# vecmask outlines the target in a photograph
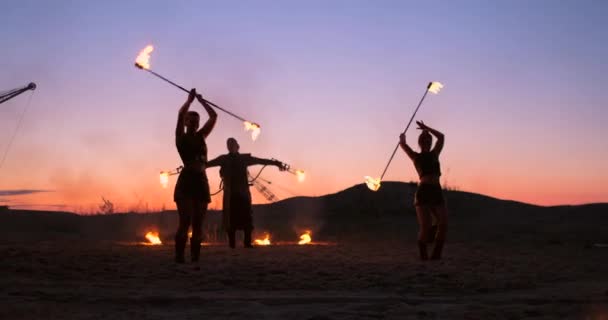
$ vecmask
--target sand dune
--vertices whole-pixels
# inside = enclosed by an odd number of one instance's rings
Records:
[[[607,205],[540,207],[460,192],[449,192],[451,228],[444,261],[420,263],[414,244],[416,229],[410,199],[412,188],[406,184],[387,184],[381,194],[364,193],[360,186],[320,198],[298,198],[255,208],[257,230],[270,230],[277,240],[294,241],[299,227],[311,227],[315,240],[331,242],[335,245],[315,246],[286,245],[230,250],[224,245],[204,246],[200,264],[175,265],[172,261],[172,245],[170,241],[161,246],[138,246],[145,228],[156,227],[165,235],[172,234],[176,217],[174,212],[141,215],[135,214],[83,217],[67,213],[11,212],[0,214],[0,275],[1,319],[200,319],[491,319],[608,319],[608,248],[597,244],[608,243]],[[218,213],[210,213],[208,223],[213,226]]]

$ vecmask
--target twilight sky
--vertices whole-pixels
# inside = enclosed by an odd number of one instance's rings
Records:
[[[188,88],[196,87],[210,100],[263,126],[259,140],[252,142],[238,121],[221,113],[216,128],[208,140],[210,158],[226,152],[225,140],[232,136],[239,140],[242,151],[261,157],[275,157],[307,171],[307,180],[303,184],[271,167],[262,176],[274,182],[273,190],[281,198],[332,193],[362,182],[364,175],[379,176],[428,81],[441,81],[446,85],[441,94],[429,96],[416,118],[446,133],[446,146],[442,155],[442,182],[453,188],[542,205],[608,202],[608,141],[608,110],[603,89],[608,87],[608,38],[608,2],[600,0],[574,1],[184,1],[13,1],[3,5],[3,18],[0,24],[0,92],[36,82],[39,88],[0,105],[0,158],[4,153],[22,111],[30,103],[13,144],[0,171],[0,204],[94,212],[104,196],[116,204],[119,211],[172,208],[173,176],[168,189],[161,189],[157,173],[180,166],[173,135],[178,108],[186,98],[185,94],[132,66],[137,53],[148,44],[155,45],[151,68]],[[400,151],[384,180],[408,181],[418,179],[413,166]],[[213,191],[219,184],[218,169],[208,170]],[[416,147],[417,130],[408,132],[408,143]],[[204,114],[203,108],[195,104],[194,109]]]

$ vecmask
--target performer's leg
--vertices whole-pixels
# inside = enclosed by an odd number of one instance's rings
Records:
[[[437,206],[433,208],[438,221],[437,225],[436,242],[431,258],[435,260],[441,259],[442,252],[445,241],[446,240],[448,224],[448,216],[447,207],[444,205],[440,206]]]
[[[230,248],[234,249],[235,247],[236,234],[236,230],[233,228],[231,228],[227,231],[229,239],[229,244]]]
[[[252,243],[252,230],[251,228],[248,228],[244,229],[244,247],[249,248],[253,248]]]
[[[430,224],[430,217],[429,208],[426,206],[420,205],[416,207],[417,219],[419,224],[418,243],[419,251],[421,260],[427,260],[428,258],[427,247],[428,235]]]
[[[199,260],[200,252],[202,237],[202,225],[206,214],[207,208],[207,203],[198,202],[198,201],[193,204],[194,209],[194,213],[192,219],[192,238],[190,239],[191,253],[191,259],[194,263]]]
[[[175,235],[175,261],[178,263],[185,263],[184,252],[187,240],[187,234],[193,212],[192,199],[181,199],[176,202],[178,211],[179,219],[179,223],[177,231]]]

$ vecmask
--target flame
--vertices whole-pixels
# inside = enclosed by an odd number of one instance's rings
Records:
[[[244,121],[244,127],[245,131],[251,131],[251,136],[253,141],[255,141],[258,137],[260,133],[260,127],[257,123],[253,123],[248,121]]]
[[[265,245],[263,246],[271,245],[270,238],[270,236],[267,232],[264,239],[255,239],[254,241],[256,245]]]
[[[161,245],[162,243],[162,242],[159,237],[159,233],[157,232],[147,232],[145,236],[145,237],[149,242],[150,245]]]
[[[153,45],[148,45],[141,51],[140,52],[136,59],[135,65],[140,68],[146,69],[150,69],[150,61],[149,63],[150,58],[150,54],[154,49]]]
[[[438,94],[440,90],[445,86],[439,82],[431,82],[428,87],[428,91],[435,94]]]
[[[303,182],[305,180],[306,176],[305,171],[301,170],[297,170],[296,169],[295,174],[299,182]]]
[[[305,233],[300,236],[300,241],[297,243],[300,245],[305,245],[311,243],[312,239],[311,238],[311,233],[310,231],[306,231]]]
[[[364,176],[365,182],[368,188],[373,191],[377,191],[380,187],[381,186],[381,182],[380,178],[373,178],[369,176]]]
[[[160,174],[160,184],[161,184],[163,188],[167,188],[169,181],[169,173],[164,171],[161,171]]]

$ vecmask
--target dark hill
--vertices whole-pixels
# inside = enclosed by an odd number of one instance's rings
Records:
[[[363,185],[357,185],[334,194],[317,197],[296,197],[270,204],[254,206],[254,222],[258,231],[269,231],[276,240],[296,240],[298,234],[306,229],[312,229],[315,239],[339,241],[369,241],[373,239],[408,241],[415,238],[417,230],[413,199],[416,186],[410,183],[384,182],[379,192],[371,192]],[[608,242],[608,204],[591,204],[575,206],[558,206],[546,207],[499,199],[473,193],[457,191],[446,191],[450,218],[449,238],[453,241],[526,241],[545,241],[559,243],[566,241],[595,242]],[[101,240],[141,241],[146,230],[158,229],[165,240],[170,239],[176,227],[177,217],[174,211],[144,214],[137,213],[84,216],[63,212],[53,212],[11,210],[0,214],[0,238],[6,241],[50,240],[58,238],[69,238],[82,241],[91,240]],[[219,212],[211,211],[207,215],[205,231],[209,241],[223,241]]]

